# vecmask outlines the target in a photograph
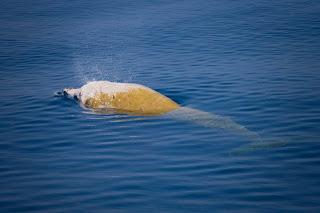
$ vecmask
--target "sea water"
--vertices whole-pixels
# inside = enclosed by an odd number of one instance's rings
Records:
[[[320,31],[320,3],[314,0],[255,1],[251,0],[235,1],[226,0],[206,1],[202,0],[170,1],[84,1],[39,1],[1,0],[0,8],[0,212],[287,212],[316,212],[320,211]],[[56,92],[68,87],[79,87],[91,80],[103,80],[138,83],[154,89],[171,98],[183,106],[228,118],[265,138],[277,138],[287,142],[279,146],[252,146],[249,138],[231,131],[211,127],[168,116],[145,117],[116,114],[98,114],[82,108],[74,101],[55,96]]]

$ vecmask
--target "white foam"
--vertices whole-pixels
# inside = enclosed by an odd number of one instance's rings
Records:
[[[71,90],[73,94],[75,94],[78,98],[83,104],[90,98],[94,98],[97,94],[102,93],[110,95],[115,95],[118,93],[123,92],[127,92],[133,89],[141,88],[150,90],[150,89],[142,85],[130,83],[120,83],[105,81],[93,81],[86,84],[80,88],[78,89]]]

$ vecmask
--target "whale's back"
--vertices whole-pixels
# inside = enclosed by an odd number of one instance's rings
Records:
[[[105,81],[98,81],[89,83],[80,88],[79,99],[85,107],[94,109],[111,109],[120,112],[139,115],[158,115],[166,113],[176,109],[180,107],[179,105],[167,97],[147,87],[137,84],[121,83],[117,83]]]

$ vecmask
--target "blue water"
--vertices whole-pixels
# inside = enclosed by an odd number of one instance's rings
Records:
[[[314,0],[255,1],[251,0],[181,1],[84,1],[43,1],[1,0],[0,8],[0,212],[320,212],[320,3]],[[226,130],[209,128],[187,121],[165,117],[145,117],[122,115],[98,115],[80,107],[76,102],[53,95],[65,87],[78,87],[91,80],[103,80],[140,83],[162,92],[182,105],[227,117],[268,139],[273,138],[287,142],[276,146],[252,147],[247,145],[253,142],[245,137]],[[241,152],[232,152],[241,148]]]

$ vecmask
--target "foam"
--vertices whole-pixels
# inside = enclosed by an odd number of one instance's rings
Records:
[[[138,84],[128,83],[119,83],[107,81],[92,81],[83,86],[79,89],[74,89],[74,91],[70,91],[77,96],[80,101],[84,104],[89,98],[93,98],[98,94],[102,94],[100,93],[111,95],[115,95],[122,92],[127,92],[134,89],[145,89],[150,90],[150,89],[144,86]]]

